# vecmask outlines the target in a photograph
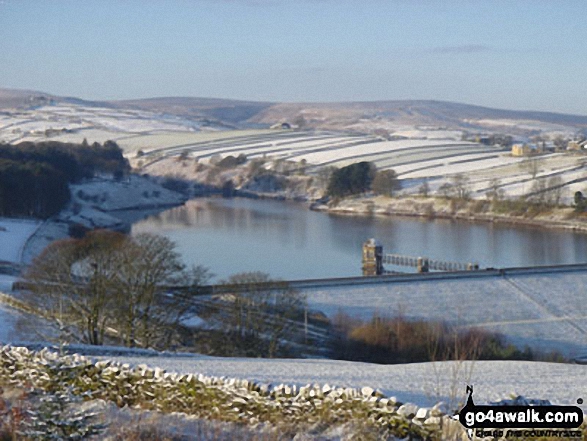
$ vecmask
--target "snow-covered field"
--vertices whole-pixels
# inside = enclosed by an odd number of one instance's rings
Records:
[[[180,205],[185,199],[183,195],[166,189],[146,178],[136,175],[131,175],[119,182],[108,179],[97,178],[84,183],[71,185],[73,202],[84,203],[102,211],[125,210],[150,206],[161,206]]]
[[[465,327],[474,326],[504,334],[509,341],[521,347],[525,345],[547,351],[555,350],[570,356],[587,355],[587,304],[584,299],[587,288],[587,271],[577,272],[505,276],[499,277],[428,280],[379,284],[309,289],[305,291],[310,307],[332,317],[341,312],[364,319],[370,319],[375,314],[390,316],[401,314],[407,318],[443,321]]]
[[[17,277],[9,275],[1,274],[0,275],[0,292],[10,292],[12,288],[13,284],[17,279]]]
[[[159,367],[170,372],[190,373],[246,379],[275,385],[280,383],[300,385],[313,384],[359,388],[366,386],[378,389],[388,396],[394,396],[401,402],[412,402],[420,406],[430,406],[441,400],[454,405],[465,397],[466,384],[474,384],[476,405],[508,398],[512,395],[522,395],[528,398],[547,399],[554,403],[575,405],[577,399],[587,397],[587,366],[583,365],[508,361],[444,362],[395,365],[381,365],[330,360],[301,359],[260,359],[201,357],[145,357],[126,355],[120,357],[104,356],[99,359],[111,359],[132,365],[145,364],[151,367]],[[452,392],[456,386],[457,393]]]
[[[186,197],[176,192],[171,191],[142,176],[131,175],[121,181],[116,181],[109,178],[98,178],[78,184],[71,185],[72,202],[50,221],[43,224],[26,244],[23,250],[18,252],[22,262],[29,263],[52,241],[68,237],[68,226],[73,223],[77,223],[91,229],[96,228],[107,228],[121,230],[126,229],[125,224],[141,218],[145,215],[141,210],[161,210],[167,207],[180,205],[185,201]]]
[[[476,182],[473,197],[484,197],[491,177],[510,182],[502,187],[506,196],[517,197],[529,191],[530,185],[523,185],[532,176],[518,167],[525,158],[513,158],[508,150],[462,140],[462,132],[441,127],[430,127],[397,125],[386,129],[399,139],[389,140],[373,135],[322,131],[300,131],[263,129],[233,130],[179,117],[145,111],[86,106],[65,103],[0,114],[0,140],[8,142],[54,140],[69,142],[81,142],[84,138],[91,142],[104,142],[110,139],[118,142],[134,165],[141,165],[148,173],[150,164],[164,158],[182,154],[206,164],[212,156],[245,155],[250,158],[265,157],[299,162],[303,160],[308,164],[306,170],[311,174],[324,165],[339,167],[360,161],[371,161],[380,169],[394,169],[405,182],[408,193],[415,191],[423,179],[433,179],[432,193],[460,172]],[[526,129],[572,137],[569,127],[532,121],[485,120],[476,122],[491,130]],[[549,153],[539,157],[541,168],[539,176],[547,175],[559,166],[562,155],[566,160],[568,169],[560,174],[564,183],[584,176],[584,170],[572,170],[571,161],[576,166],[582,164],[582,155],[556,154]],[[584,182],[576,182],[563,187],[563,202],[570,203],[575,192],[584,190]],[[349,130],[361,128],[349,125]],[[140,149],[144,154],[137,158]]]
[[[63,104],[63,105],[44,106],[30,110],[18,111],[11,115],[5,115],[0,122],[0,140],[15,142],[20,141],[34,141],[48,137],[55,140],[80,142],[85,136],[91,143],[97,140],[104,137],[99,133],[104,132],[113,136],[107,139],[113,139],[129,133],[141,133],[155,131],[191,131],[200,129],[200,125],[196,122],[145,111],[126,110]]]
[[[24,246],[28,238],[34,233],[42,222],[36,220],[0,218],[0,261],[5,261],[17,263],[21,261]]]

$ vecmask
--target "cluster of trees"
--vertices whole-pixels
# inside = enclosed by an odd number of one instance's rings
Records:
[[[70,200],[70,193],[67,180],[63,173],[48,165],[40,162],[18,162],[0,158],[0,216],[26,216],[46,218],[59,211]]]
[[[224,283],[223,291],[227,294],[203,303],[194,301],[195,296],[202,294],[202,286],[209,281],[210,275],[207,269],[200,267],[187,268],[181,261],[174,243],[167,238],[151,234],[140,234],[133,237],[105,230],[90,231],[83,238],[60,240],[51,244],[33,262],[24,277],[24,286],[28,288],[30,306],[39,311],[55,326],[62,340],[101,345],[109,341],[131,347],[166,349],[171,346],[192,344],[192,335],[181,323],[198,312],[206,316],[220,333],[227,349],[222,355],[240,355],[272,357],[283,354],[288,342],[301,332],[305,308],[305,297],[284,283],[272,281],[265,273],[244,273],[233,276]]]
[[[327,192],[330,196],[337,197],[342,197],[365,192],[370,190],[372,182],[376,174],[376,170],[373,164],[364,161],[334,170],[330,176]]]
[[[202,267],[186,268],[175,249],[174,243],[165,237],[148,234],[141,234],[132,237],[105,230],[88,232],[84,238],[60,240],[49,245],[34,261],[25,275],[25,282],[30,291],[30,303],[57,326],[62,339],[98,345],[103,344],[107,335],[128,347],[167,347],[175,341],[179,324],[190,313],[190,303],[186,296],[196,291],[197,287],[208,279],[208,272]],[[182,296],[167,295],[164,286],[182,285],[190,287]]]
[[[343,197],[355,194],[363,193],[371,190],[378,194],[392,196],[397,190],[401,189],[401,184],[394,170],[388,170],[378,171],[373,163],[363,161],[343,167],[339,169],[334,169],[330,173],[327,190],[328,195],[334,197]]]
[[[222,329],[224,340],[219,348],[222,355],[259,356],[272,358],[287,353],[287,347],[290,342],[299,339],[306,306],[305,296],[290,287],[287,283],[272,280],[269,275],[261,272],[249,272],[234,275],[222,284],[224,290],[229,292],[221,302],[216,302],[209,312],[218,329]]]
[[[552,176],[547,179],[545,178],[535,180],[527,197],[528,201],[538,206],[546,208],[555,207],[559,205],[563,196],[564,183],[561,176]]]
[[[215,165],[220,168],[227,169],[234,168],[247,162],[247,158],[246,155],[241,153],[237,157],[229,155],[219,160]]]
[[[522,162],[520,168],[532,175],[532,185],[528,194],[516,199],[506,199],[501,181],[496,178],[491,179],[486,193],[487,201],[477,200],[469,207],[475,212],[483,212],[491,208],[493,211],[518,215],[533,216],[543,211],[559,205],[563,197],[564,183],[560,176],[552,176],[548,178],[536,178],[539,168],[535,160]],[[465,202],[471,199],[471,182],[469,178],[461,173],[452,176],[450,180],[439,187],[439,193],[445,198],[450,199],[453,210],[464,206]],[[424,193],[421,189],[420,194],[428,195],[428,187]]]
[[[0,143],[0,216],[29,216],[46,218],[60,211],[70,198],[69,188],[67,184],[91,177],[97,172],[111,173],[120,178],[129,168],[128,162],[124,159],[121,148],[111,140],[102,145],[95,143],[90,145],[86,142],[78,145],[51,141],[39,143],[26,142],[15,145]]]

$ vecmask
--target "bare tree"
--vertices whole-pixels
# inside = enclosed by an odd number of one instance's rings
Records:
[[[547,201],[548,205],[557,207],[556,206],[560,205],[561,199],[563,195],[564,185],[562,177],[557,175],[549,178],[546,184],[547,188]]]
[[[306,127],[307,126],[307,122],[303,115],[304,114],[300,114],[294,119],[293,123],[298,129],[302,129]]]
[[[447,182],[444,182],[438,189],[438,191],[442,196],[443,197],[447,199],[453,197],[454,193],[454,187],[451,183]]]
[[[538,179],[533,182],[530,192],[527,196],[527,199],[534,204],[541,206],[547,204],[547,188],[545,179]]]
[[[90,344],[99,345],[103,343],[106,329],[113,324],[112,311],[114,307],[115,299],[112,293],[115,287],[113,280],[117,255],[123,247],[124,236],[118,233],[104,232],[89,233],[84,239],[68,239],[52,243],[35,259],[25,275],[25,279],[33,295],[30,299],[36,308],[46,311],[46,317],[57,325],[62,338],[78,340]]]
[[[567,148],[568,144],[568,139],[567,139],[561,135],[557,135],[554,139],[553,142],[557,150],[563,150]]]
[[[470,185],[470,178],[461,173],[454,175],[451,179],[452,184],[455,194],[458,199],[468,200],[470,197],[471,190]]]
[[[424,197],[428,197],[430,191],[430,187],[427,179],[425,179],[423,183],[420,186],[418,190],[419,194]]]
[[[230,294],[222,297],[226,306],[218,309],[217,320],[226,332],[234,336],[234,343],[239,344],[245,342],[252,346],[253,354],[258,355],[272,357],[276,356],[284,341],[295,339],[298,332],[306,305],[305,296],[289,287],[287,283],[273,280],[267,274],[259,272],[247,272],[231,276],[224,284]]]
[[[330,166],[326,166],[328,167],[320,167],[317,172],[317,181],[320,186],[326,190],[332,174],[336,169],[337,168]]]
[[[486,195],[489,200],[496,201],[500,201],[504,196],[504,191],[501,187],[501,182],[495,177],[490,180],[489,186],[490,184],[490,189],[486,194]]]
[[[161,344],[162,339],[170,341],[172,332],[189,311],[190,302],[183,296],[166,295],[162,288],[166,286],[189,286],[194,287],[208,280],[208,271],[201,267],[197,267],[188,272],[175,249],[175,245],[169,238],[145,233],[135,236],[125,244],[125,250],[120,256],[116,277],[119,308],[117,313],[119,329],[127,346],[139,345],[145,347]],[[183,291],[188,294],[194,290]]]
[[[207,271],[199,266],[189,272],[181,262],[174,243],[166,238],[149,234],[128,237],[118,233],[107,231],[90,232],[84,239],[71,239],[54,242],[34,261],[25,278],[34,296],[30,299],[36,307],[46,309],[48,318],[58,324],[62,335],[95,345],[103,344],[107,330],[128,346],[140,346],[144,347],[163,346],[171,341],[173,332],[190,311],[187,297],[195,291],[187,289],[183,297],[179,297],[166,292],[166,287],[176,285],[198,285],[207,279]]]
[[[525,172],[530,174],[532,178],[532,180],[536,179],[537,174],[540,170],[540,165],[538,159],[534,158],[530,159],[528,159],[520,163],[519,164],[520,169]]]

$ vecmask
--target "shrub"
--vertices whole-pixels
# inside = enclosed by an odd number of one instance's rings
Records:
[[[368,321],[359,320],[340,313],[332,320],[336,335],[332,343],[332,350],[334,358],[345,360],[392,364],[446,360],[478,359],[491,360],[542,360],[561,361],[565,359],[558,353],[540,353],[527,348],[521,350],[508,343],[502,335],[475,328],[460,330],[441,322],[417,320],[408,320],[401,316],[391,318],[375,315]]]
[[[222,159],[218,162],[216,164],[217,167],[227,169],[233,168],[240,164],[237,158],[231,155],[229,155]]]

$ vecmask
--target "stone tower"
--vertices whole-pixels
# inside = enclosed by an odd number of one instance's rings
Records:
[[[363,275],[368,276],[379,275],[383,274],[383,247],[373,238],[368,240],[363,244],[362,265]]]

